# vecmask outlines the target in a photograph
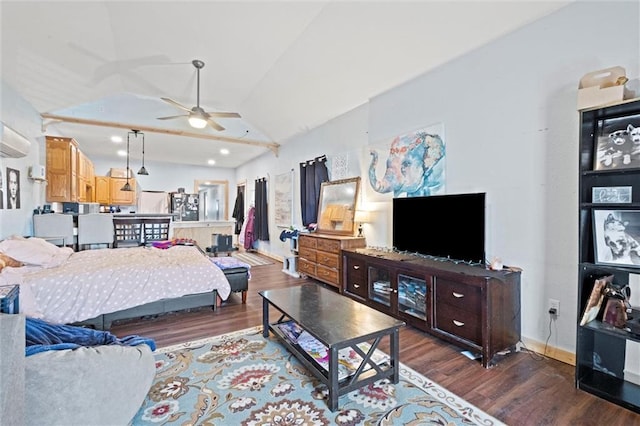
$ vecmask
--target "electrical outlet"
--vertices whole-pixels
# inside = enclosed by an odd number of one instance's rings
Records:
[[[548,310],[550,314],[553,310],[555,312],[554,315],[557,316],[559,315],[559,307],[560,303],[559,300],[555,299],[549,299],[548,304]]]

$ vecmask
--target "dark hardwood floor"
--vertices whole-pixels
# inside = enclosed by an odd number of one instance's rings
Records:
[[[460,354],[461,349],[409,326],[402,328],[400,334],[400,361],[508,425],[640,425],[640,415],[575,388],[573,366],[529,352],[512,353],[503,357],[496,366],[485,370],[478,361],[473,361]],[[154,338],[159,347],[217,335],[262,324],[262,299],[258,294],[259,290],[299,285],[307,280],[294,278],[282,272],[282,264],[277,263],[252,268],[247,303],[242,305],[240,294],[234,294],[219,308],[214,311],[208,308],[185,312],[167,314],[159,317],[116,323],[110,331],[119,336],[134,334]],[[388,350],[388,344],[381,349]]]

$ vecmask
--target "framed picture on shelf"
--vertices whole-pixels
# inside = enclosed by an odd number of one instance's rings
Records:
[[[595,209],[593,212],[593,222],[595,258],[595,264],[623,265],[623,266],[640,268],[640,210],[625,210]]]
[[[592,203],[616,203],[623,204],[632,202],[632,186],[620,186],[618,187],[592,187]]]
[[[633,115],[600,120],[597,123],[596,131],[594,137],[595,141],[594,170],[609,170],[635,168],[640,168],[640,114]]]

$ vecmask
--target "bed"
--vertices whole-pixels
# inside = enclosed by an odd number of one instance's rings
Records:
[[[204,306],[215,308],[217,296],[226,301],[230,293],[231,287],[223,271],[209,260],[197,247],[176,245],[166,249],[151,247],[140,247],[90,250],[74,252],[69,248],[57,247],[42,239],[14,237],[0,242],[0,252],[24,266],[5,266],[0,273],[0,285],[20,284],[20,311],[29,316],[60,324],[86,324],[101,329],[108,329],[114,320],[144,316]]]

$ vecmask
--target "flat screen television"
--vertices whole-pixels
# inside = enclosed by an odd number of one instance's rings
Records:
[[[485,264],[485,193],[466,193],[460,194],[399,198],[393,198],[393,217],[392,221],[393,233],[392,237],[394,249],[404,252],[409,252],[441,258],[448,258],[452,260]]]

